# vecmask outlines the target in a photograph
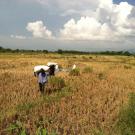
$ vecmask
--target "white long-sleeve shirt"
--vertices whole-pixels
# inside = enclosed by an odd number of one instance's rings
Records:
[[[42,76],[42,73],[39,73],[38,78],[38,82],[43,84],[43,83],[47,82],[47,79],[48,73],[45,73],[45,76]]]

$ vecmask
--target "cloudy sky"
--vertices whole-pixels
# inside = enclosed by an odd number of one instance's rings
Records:
[[[0,46],[12,48],[33,49],[47,49],[51,50],[64,49],[88,51],[107,50],[131,50],[135,49],[135,0],[80,0],[0,0]]]

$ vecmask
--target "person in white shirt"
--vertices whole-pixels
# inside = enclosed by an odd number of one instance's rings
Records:
[[[45,85],[47,82],[48,80],[47,76],[48,78],[48,73],[46,73],[42,68],[38,74],[38,77],[39,89],[41,93],[44,93]]]

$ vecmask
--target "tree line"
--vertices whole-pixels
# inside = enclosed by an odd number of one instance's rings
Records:
[[[0,46],[0,52],[3,53],[47,53],[45,54],[50,53],[65,54],[76,54],[80,55],[89,54],[104,55],[122,55],[129,56],[134,55],[135,57],[135,53],[131,53],[128,51],[107,51],[93,52],[75,51],[77,50],[66,50],[58,49],[57,51],[53,51],[43,50],[45,49],[41,50],[30,50],[20,49],[16,49],[4,48]]]
[[[4,48],[0,46],[0,52],[7,53],[31,53],[35,52],[36,53],[40,52],[41,54],[41,52],[44,53],[48,53],[50,51],[46,50],[30,50],[20,49],[16,49]]]

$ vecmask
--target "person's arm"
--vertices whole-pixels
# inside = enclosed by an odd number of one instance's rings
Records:
[[[37,73],[35,71],[34,74],[35,78],[37,75]]]

